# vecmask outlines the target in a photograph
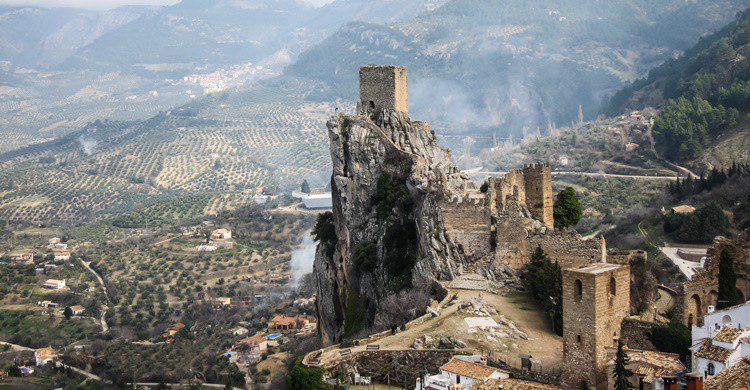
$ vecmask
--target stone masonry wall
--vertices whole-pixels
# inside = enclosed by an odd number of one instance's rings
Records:
[[[538,246],[541,246],[545,253],[549,256],[551,260],[559,262],[562,268],[573,268],[589,264],[593,262],[601,262],[606,261],[606,245],[603,241],[596,239],[584,240],[578,233],[571,229],[566,230],[548,230],[543,234],[534,234],[527,238],[527,254],[529,259]]]
[[[360,100],[358,112],[363,114],[385,110],[395,110],[408,114],[408,81],[406,68],[397,66],[365,66],[360,69]]]
[[[629,267],[620,265],[597,263],[583,268],[563,270],[563,374],[562,383],[565,388],[580,388],[582,380],[597,388],[606,388],[607,380],[605,373],[606,361],[606,347],[613,346],[615,337],[620,337],[621,325],[629,310]]]
[[[553,204],[552,185],[551,172],[549,163],[539,163],[537,164],[528,164],[524,167],[523,172],[525,187],[526,204],[534,218],[542,222],[546,227],[550,228],[554,227]]]
[[[489,208],[484,199],[478,199],[474,198],[461,201],[442,201],[438,203],[438,207],[442,215],[445,229],[449,237],[459,245],[459,250],[462,250],[470,259],[477,260],[489,254],[491,250],[491,220]]]

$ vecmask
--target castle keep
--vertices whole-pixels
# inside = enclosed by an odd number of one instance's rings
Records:
[[[399,66],[371,66],[362,67],[359,74],[360,82],[360,101],[358,105],[357,113],[366,114],[386,110],[393,110],[402,112],[408,115],[408,81],[406,68]]]

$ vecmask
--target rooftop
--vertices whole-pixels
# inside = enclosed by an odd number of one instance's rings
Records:
[[[467,377],[480,380],[485,380],[490,378],[493,374],[499,370],[485,365],[483,364],[470,362],[455,358],[440,367],[441,370]]]
[[[728,349],[713,345],[711,339],[705,339],[698,350],[694,352],[694,356],[718,362],[725,362],[729,358],[733,351],[733,350]]]
[[[715,335],[713,339],[720,342],[732,343],[734,342],[745,333],[744,330],[736,328],[726,326],[721,328],[721,330]]]
[[[626,352],[629,359],[630,359],[629,366],[633,373],[644,377],[644,382],[649,383],[653,383],[656,378],[675,375],[685,370],[685,367],[679,359],[679,355],[675,354],[653,351],[631,349],[627,349]],[[615,364],[614,356],[617,348],[611,347],[608,350],[611,357],[607,364],[611,366]]]
[[[743,385],[747,386],[750,375],[750,357],[746,357],[741,361],[734,365],[724,370],[720,373],[706,380],[705,385],[705,389],[741,389]]]
[[[475,384],[472,388],[472,390],[551,390],[560,389],[560,387],[536,382],[508,378],[506,379],[492,379]]]
[[[621,266],[617,264],[603,263],[595,263],[581,268],[570,270],[574,272],[581,273],[597,274],[621,268]]]

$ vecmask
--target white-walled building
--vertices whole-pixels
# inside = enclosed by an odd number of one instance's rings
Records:
[[[54,362],[55,354],[53,348],[41,348],[35,350],[35,360],[36,366],[44,366]]]
[[[332,209],[332,195],[329,191],[329,193],[325,193],[315,194],[308,195],[302,198],[305,208],[310,209]]]
[[[66,286],[66,282],[63,278],[63,280],[51,279],[47,279],[49,280],[45,281],[44,286],[45,288],[59,290],[65,287]]]
[[[721,310],[714,311],[710,305],[708,309],[708,313],[704,316],[703,326],[693,325],[691,331],[693,344],[704,338],[711,338],[720,331],[722,327],[743,328],[750,328],[750,300],[748,302]]]
[[[425,376],[423,389],[428,390],[448,390],[454,388],[451,386],[460,385],[462,389],[467,390],[471,389],[475,384],[485,382],[492,379],[505,379],[509,378],[509,374],[501,370],[491,367],[479,362],[472,356],[454,356],[449,362],[440,367],[440,374],[429,376]],[[420,389],[421,381],[418,381],[416,389]]]

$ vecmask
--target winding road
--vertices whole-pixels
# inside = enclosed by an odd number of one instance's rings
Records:
[[[553,171],[550,173],[554,176],[562,176],[569,175],[593,177],[625,178],[641,180],[667,180],[674,181],[678,179],[678,176],[664,176],[634,175],[618,174],[599,172],[587,172],[565,171]],[[505,171],[467,171],[465,172],[471,175],[480,175],[501,176],[509,173]]]

